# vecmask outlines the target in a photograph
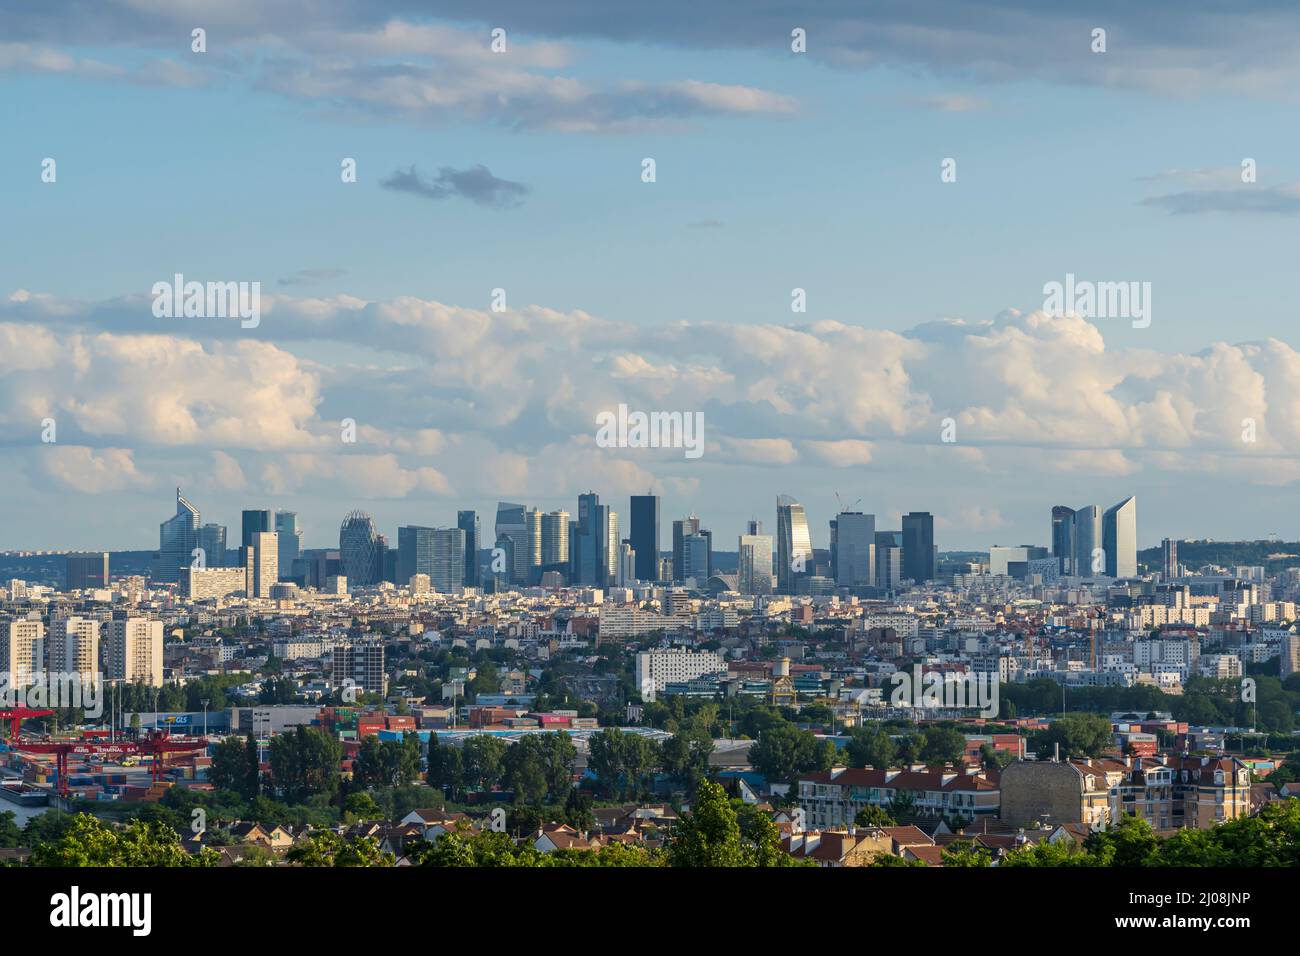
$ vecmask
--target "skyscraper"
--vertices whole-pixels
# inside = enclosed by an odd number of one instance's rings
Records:
[[[353,511],[346,516],[341,526],[339,548],[341,572],[346,578],[350,587],[361,587],[374,585],[382,579],[383,547],[371,516],[365,512]]]
[[[277,511],[275,515],[275,531],[278,537],[278,556],[279,574],[283,580],[291,576],[293,564],[301,552],[302,533],[298,525],[297,513],[289,511]]]
[[[529,551],[527,537],[528,522],[526,515],[528,510],[525,505],[509,502],[499,502],[495,522],[495,547],[504,551],[507,559],[505,577],[510,583],[524,583],[527,578],[529,563]]]
[[[709,577],[709,554],[710,538],[702,533],[688,534],[683,539],[682,543],[683,565],[680,580],[694,579],[699,587],[703,587]]]
[[[740,593],[750,595],[772,594],[774,587],[772,568],[772,537],[761,534],[761,525],[757,522],[750,522],[751,533],[739,536],[738,545],[738,581],[737,586]]]
[[[432,565],[429,577],[432,588],[439,593],[452,593],[463,585],[464,569],[465,533],[459,528],[434,529],[432,545]]]
[[[464,585],[468,587],[478,587],[480,583],[478,553],[481,535],[480,522],[476,512],[472,510],[460,510],[457,516],[457,526],[465,532],[464,575]]]
[[[1135,497],[1130,496],[1107,510],[1103,517],[1103,546],[1105,553],[1106,574],[1111,577],[1124,578],[1137,576],[1137,548],[1136,503]]]
[[[836,584],[841,587],[874,587],[876,583],[875,516],[857,512],[843,512],[838,515],[835,522],[837,544],[835,564],[836,572]]]
[[[1075,510],[1066,506],[1053,506],[1051,513],[1051,538],[1052,556],[1058,558],[1058,569],[1061,574],[1068,575],[1074,574],[1075,560],[1074,531]]]
[[[543,570],[559,571],[567,576],[569,557],[569,536],[570,516],[568,512],[561,510],[541,515],[541,566]]]
[[[1178,554],[1178,541],[1166,537],[1162,542],[1162,563],[1163,577],[1166,581],[1171,580],[1179,576]]]
[[[902,577],[918,582],[930,581],[935,579],[937,558],[934,537],[934,520],[932,514],[927,512],[912,512],[902,517],[903,550],[902,555]]]
[[[1087,505],[1076,509],[1073,522],[1074,532],[1074,574],[1084,577],[1088,577],[1105,572],[1104,560],[1094,567],[1094,552],[1103,548],[1101,511],[1096,505]]]
[[[398,586],[407,586],[414,575],[423,574],[432,578],[432,571],[434,563],[434,528],[418,526],[403,526],[398,528],[397,582]]]
[[[683,541],[685,537],[699,533],[701,523],[699,517],[694,514],[683,519],[678,519],[673,522],[672,530],[673,546],[673,579],[680,581],[685,579],[684,568]]]
[[[251,543],[241,550],[245,556],[243,564],[247,572],[248,587],[246,592],[249,597],[268,599],[273,585],[279,580],[278,555],[278,535],[274,532],[257,532],[251,535]]]
[[[630,543],[635,554],[635,576],[639,581],[652,582],[656,580],[660,545],[659,541],[660,527],[660,496],[647,493],[643,495],[632,495],[630,501]]]
[[[227,530],[225,526],[213,523],[202,525],[198,532],[198,546],[204,553],[204,563],[207,568],[217,568],[224,567],[226,563],[227,535]]]
[[[153,569],[154,580],[163,583],[177,583],[180,578],[181,569],[190,565],[193,559],[192,553],[198,545],[198,531],[200,523],[200,512],[182,496],[180,488],[176,490],[176,514],[160,524],[160,545]]]
[[[242,556],[247,548],[251,546],[254,535],[273,531],[271,514],[270,510],[244,510],[242,514],[240,552]]]
[[[792,594],[797,593],[797,581],[807,570],[806,564],[812,560],[812,543],[804,507],[790,495],[779,495],[777,499],[777,575],[781,593]]]
[[[83,590],[108,587],[109,581],[109,552],[92,552],[90,553],[71,553],[65,557],[65,589],[70,590]]]

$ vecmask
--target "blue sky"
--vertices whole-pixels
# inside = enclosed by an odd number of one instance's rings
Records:
[[[745,18],[675,3],[634,14],[576,2],[557,7],[446,4],[168,3],[101,3],[94,29],[70,26],[82,3],[53,3],[37,14],[2,4],[0,194],[6,241],[0,264],[0,325],[9,324],[10,359],[0,356],[0,467],[14,492],[1,505],[6,547],[151,547],[177,481],[212,519],[235,525],[240,506],[296,507],[318,547],[352,506],[370,509],[390,537],[399,523],[450,523],[458,506],[490,509],[497,496],[571,510],[585,480],[626,511],[626,495],[652,484],[665,495],[664,520],[695,509],[725,542],[752,512],[770,523],[777,492],[805,500],[819,547],[838,492],[883,517],[926,508],[939,514],[941,548],[1044,542],[1051,504],[1111,503],[1137,493],[1142,546],[1165,536],[1260,536],[1274,531],[1298,478],[1292,308],[1286,288],[1296,236],[1295,56],[1300,18],[1279,4],[1218,14],[1212,4],[1096,5],[1066,14],[1019,3],[984,3],[982,20],[957,4],[884,5],[858,17],[837,4],[758,6]],[[176,271],[201,280],[257,281],[285,303],[243,342],[275,351],[252,357],[231,330],[153,322],[139,298]],[[591,448],[591,412],[622,400],[647,408],[703,408],[716,444],[700,463]],[[1045,283],[1065,276],[1152,283],[1151,328],[1105,319],[1032,320]],[[460,195],[438,201],[380,186],[397,171],[475,168],[527,188],[520,203],[500,209]],[[262,404],[289,409],[284,392],[247,395],[263,360],[291,370],[275,385],[303,401],[266,428],[232,428]],[[138,335],[183,339],[202,350],[184,370],[154,359]],[[329,437],[348,413],[375,433],[355,449]],[[349,316],[355,303],[392,304],[384,332]],[[423,326],[427,302],[466,312],[465,322]],[[493,328],[488,296],[499,286],[518,315]],[[59,419],[62,448],[40,446],[38,421]],[[851,328],[785,339],[774,331],[819,323]],[[1069,354],[1099,335],[1103,350],[1071,369]],[[87,338],[105,334],[91,360],[65,367]],[[789,52],[789,27],[809,29],[808,55]],[[509,52],[486,53],[491,26],[507,28]],[[1262,439],[1243,447],[1236,422],[1257,418]],[[208,53],[190,52],[190,26],[208,24]],[[938,444],[939,421],[958,421],[956,449]],[[1258,183],[1243,186],[1236,173],[1247,156],[1258,163]],[[185,426],[173,431],[143,404],[174,410]],[[1108,27],[1108,52],[1089,52],[1091,27]],[[790,314],[791,288],[807,289],[808,314]],[[359,183],[339,182],[342,158],[357,159]],[[42,158],[57,159],[58,183],[40,181]],[[656,159],[657,182],[640,182],[641,158]],[[939,181],[943,158],[957,159],[957,182]],[[67,527],[43,517],[56,500]],[[562,317],[540,326],[527,307]],[[323,336],[311,315],[337,318]]]

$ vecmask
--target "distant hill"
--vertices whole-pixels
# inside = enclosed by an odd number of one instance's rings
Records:
[[[1238,566],[1264,566],[1274,571],[1290,567],[1300,566],[1300,542],[1290,542],[1260,540],[1256,541],[1178,541],[1177,546],[1179,563],[1192,569],[1209,564],[1227,567]],[[1138,554],[1139,561],[1158,568],[1162,560],[1161,547],[1143,549]]]

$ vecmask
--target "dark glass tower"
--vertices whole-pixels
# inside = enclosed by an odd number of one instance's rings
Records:
[[[903,549],[903,577],[918,582],[934,580],[936,572],[936,559],[934,539],[934,522],[932,514],[925,512],[912,512],[902,517]]]
[[[465,532],[464,565],[464,584],[468,587],[479,587],[478,551],[480,546],[480,522],[476,512],[471,510],[458,510],[457,527]]]
[[[630,523],[630,541],[635,553],[635,573],[638,580],[645,582],[654,582],[658,575],[660,516],[660,499],[657,495],[648,494],[631,496]]]

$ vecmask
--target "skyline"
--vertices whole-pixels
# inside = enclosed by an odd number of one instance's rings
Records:
[[[796,490],[821,541],[836,498],[863,499],[887,522],[922,505],[953,550],[1045,540],[1040,513],[1060,502],[1143,498],[1142,547],[1166,538],[1300,537],[1284,525],[1300,473],[1300,360],[1281,288],[1300,210],[1300,142],[1289,121],[1300,12],[1270,8],[1247,18],[1205,7],[1025,11],[1022,3],[879,5],[861,13],[823,5],[742,17],[675,4],[630,14],[575,2],[559,17],[519,5],[372,8],[341,1],[208,11],[106,1],[84,25],[68,26],[69,2],[8,14],[0,78],[15,105],[4,117],[21,149],[0,154],[0,201],[16,238],[0,265],[0,549],[150,548],[156,496],[175,484],[194,489],[211,514],[233,515],[249,500],[300,511],[307,541],[328,540],[339,515],[359,506],[386,528],[524,497],[546,510],[567,505],[580,484],[618,500],[652,487],[669,513],[699,512],[727,529],[765,512],[733,489]],[[700,453],[602,445],[599,419],[621,407],[682,412],[703,423]],[[162,316],[150,291],[180,275],[199,282],[259,284],[257,321]],[[1053,314],[1051,290],[1130,285],[1142,298],[1133,316]],[[206,117],[159,149],[156,138],[114,135],[181,114]],[[1105,52],[1089,49],[1097,26],[1109,30]],[[806,53],[791,49],[792,28],[806,31]],[[45,419],[57,422],[57,442],[41,442]],[[191,49],[194,27],[206,29],[204,52]]]

